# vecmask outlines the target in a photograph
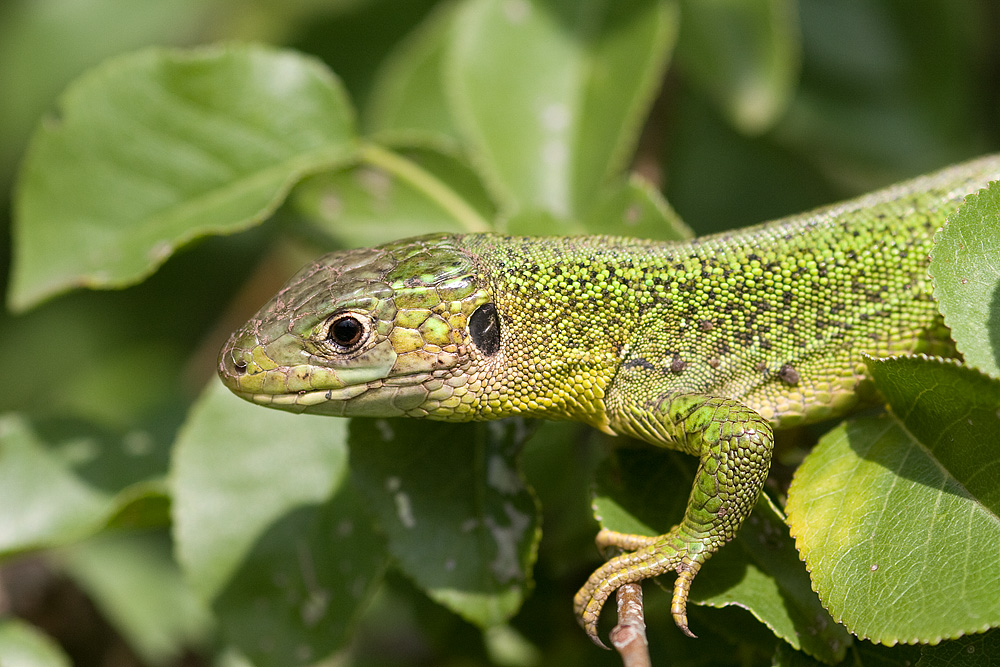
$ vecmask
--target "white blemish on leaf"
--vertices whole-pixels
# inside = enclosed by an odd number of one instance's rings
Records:
[[[338,192],[335,188],[331,188],[325,191],[319,199],[318,205],[320,214],[324,219],[333,220],[337,220],[343,215],[344,209],[344,204]]]
[[[375,421],[375,425],[383,441],[388,442],[392,441],[395,437],[393,429],[387,420],[381,419]]]
[[[385,172],[379,169],[362,169],[357,172],[357,180],[362,189],[369,193],[374,201],[376,212],[388,204],[391,197],[394,184],[391,177]]]
[[[401,480],[395,476],[391,476],[386,479],[385,486],[386,491],[390,493],[394,493],[401,488]]]
[[[319,585],[312,553],[304,541],[300,541],[297,545],[297,552],[300,574],[307,594],[300,609],[300,615],[306,627],[313,627],[321,621],[327,612],[331,596],[327,590]]]
[[[137,457],[149,454],[154,449],[154,442],[152,436],[146,431],[136,430],[128,433],[124,436],[122,444],[123,450],[128,455]]]
[[[509,521],[509,526],[500,526],[492,517],[488,517],[483,521],[493,536],[497,546],[497,556],[490,565],[491,570],[497,579],[501,583],[522,579],[523,575],[518,555],[518,547],[526,530],[530,525],[530,517],[516,509],[511,503],[507,502],[503,507]]]
[[[352,520],[344,519],[338,523],[336,530],[336,535],[339,537],[347,537],[352,534],[354,529]]]
[[[412,505],[408,495],[401,491],[396,491],[393,496],[396,509],[397,517],[402,525],[408,529],[413,529],[416,524],[415,518],[413,514]]]
[[[568,162],[569,150],[565,142],[559,139],[555,139],[546,142],[542,149],[542,161],[548,168],[562,167]]]
[[[520,478],[515,470],[506,464],[508,463],[499,455],[492,455],[488,461],[487,476],[487,481],[490,487],[502,494],[512,495],[520,491],[522,487]]]
[[[314,627],[320,623],[324,618],[329,607],[330,595],[328,591],[320,589],[310,591],[303,603],[300,612],[303,623],[307,627]]]
[[[479,525],[479,520],[474,518],[470,518],[461,523],[459,527],[460,531],[464,533],[469,533],[476,529]]]
[[[526,0],[508,0],[503,5],[503,12],[508,21],[514,24],[521,23],[526,19],[530,12],[531,7]]]
[[[444,567],[446,571],[451,572],[455,570],[457,566],[457,562],[454,559],[450,558],[444,562]]]
[[[557,103],[548,105],[542,110],[541,117],[541,124],[547,131],[554,132],[563,132],[568,128],[570,120],[570,112],[565,104]]]

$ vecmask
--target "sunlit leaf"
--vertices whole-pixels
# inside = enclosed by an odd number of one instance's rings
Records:
[[[296,508],[324,502],[333,495],[347,473],[346,420],[296,415],[263,409],[233,396],[221,383],[213,380],[205,390],[178,439],[171,478],[175,531],[180,561],[197,594],[204,600],[214,599],[258,540],[279,517]]]
[[[995,377],[1000,377],[1000,264],[997,259],[1000,255],[1000,183],[994,181],[986,188],[970,195],[960,209],[953,215],[937,237],[930,270],[935,282],[935,296],[956,343],[967,364]],[[995,172],[1000,170],[1000,158],[984,163],[984,168],[992,165]]]
[[[353,111],[333,76],[317,62],[293,53],[252,46],[228,46],[189,51],[148,50],[107,62],[78,80],[61,98],[61,116],[38,127],[22,169],[15,204],[15,257],[9,303],[20,310],[71,287],[120,287],[140,281],[164,262],[177,247],[206,234],[235,232],[262,221],[281,202],[288,189],[304,175],[342,162],[354,151]]]
[[[454,111],[471,148],[473,161],[481,167],[507,208],[541,207],[559,216],[578,215],[586,210],[603,184],[621,171],[632,150],[673,45],[677,20],[675,4],[653,0],[610,1],[606,0],[476,0],[465,4],[455,24],[454,45],[446,57]]]
[[[882,385],[888,390],[906,383],[909,399],[899,390],[892,409],[906,421],[906,429],[894,417],[869,417],[845,424],[827,434],[799,468],[789,489],[788,514],[796,544],[809,569],[815,588],[832,615],[858,636],[882,643],[935,642],[1000,625],[1000,599],[993,593],[1000,576],[1000,447],[996,447],[1000,388],[970,378],[971,371],[942,363],[915,385],[905,377],[920,360],[911,359],[886,365]],[[910,430],[921,421],[938,423],[938,434]],[[919,418],[919,405],[937,408]]]

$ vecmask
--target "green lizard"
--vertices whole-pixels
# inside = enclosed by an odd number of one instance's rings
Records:
[[[769,471],[773,429],[839,415],[857,403],[866,381],[864,357],[926,352],[955,355],[933,299],[927,271],[934,233],[967,194],[1000,177],[1000,155],[974,161],[815,212],[733,232],[677,243],[604,236],[515,237],[492,234],[431,235],[364,249],[330,253],[305,268],[225,344],[218,368],[225,385],[247,400],[285,410],[341,416],[389,417],[404,416],[457,421],[493,419],[516,415],[577,421],[700,457],[696,477],[682,522],[663,535],[652,537],[601,531],[597,543],[626,550],[596,571],[575,597],[575,609],[587,633],[597,642],[597,620],[604,602],[620,585],[675,571],[671,611],[678,628],[692,637],[685,611],[689,588],[702,563],[734,536],[753,506]]]

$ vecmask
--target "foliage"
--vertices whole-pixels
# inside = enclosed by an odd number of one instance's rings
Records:
[[[525,0],[264,2],[170,0],[143,14],[122,0],[88,0],[74,16],[46,14],[47,3],[17,0],[0,9],[1,178],[9,180],[19,150],[26,148],[13,192],[12,257],[0,350],[0,552],[7,574],[34,557],[78,585],[145,664],[170,664],[192,648],[206,665],[310,665],[336,654],[341,664],[615,664],[587,642],[569,614],[572,594],[598,562],[588,502],[600,518],[659,533],[679,517],[693,470],[686,457],[624,447],[609,455],[606,439],[574,424],[451,425],[291,416],[243,404],[213,378],[220,343],[302,263],[322,251],[438,230],[505,230],[514,233],[612,232],[673,239],[699,234],[788,214],[985,152],[998,144],[996,54],[987,47],[999,19],[986,0],[848,3],[819,0]],[[707,564],[692,590],[694,642],[680,637],[670,620],[668,594],[646,587],[652,654],[686,664],[973,664],[998,649],[999,503],[997,194],[995,185],[970,199],[941,234],[932,265],[938,302],[969,367],[927,358],[869,362],[890,410],[784,436],[766,497],[735,542]],[[87,664],[80,650],[31,626],[21,597],[0,595],[0,664]],[[50,114],[28,132],[54,93],[77,74]],[[209,44],[194,48],[138,47],[154,44]]]

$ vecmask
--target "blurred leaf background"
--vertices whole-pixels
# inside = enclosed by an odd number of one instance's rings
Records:
[[[185,246],[141,284],[115,291],[70,290],[31,308],[0,314],[0,553],[0,663],[11,665],[248,665],[238,646],[282,612],[230,588],[208,610],[181,575],[171,537],[170,467],[207,465],[194,449],[174,450],[180,428],[213,370],[224,337],[320,248],[370,243],[455,226],[418,198],[402,194],[390,204],[367,196],[385,175],[363,170],[313,176],[264,224],[225,238],[207,237]],[[1000,144],[1000,7],[990,0],[683,0],[654,6],[658,23],[637,23],[628,33],[636,44],[674,44],[669,63],[636,54],[650,75],[622,95],[623,116],[651,110],[631,152],[611,160],[653,184],[696,234],[736,227],[808,209],[997,149]],[[56,98],[74,78],[108,58],[150,45],[189,46],[232,40],[265,42],[313,55],[339,76],[357,113],[360,132],[392,146],[465,195],[469,206],[484,218],[505,217],[510,229],[567,229],[568,220],[615,203],[594,201],[587,183],[550,206],[554,219],[518,218],[517,202],[553,203],[543,185],[552,172],[524,173],[516,168],[518,154],[544,148],[543,140],[509,127],[511,156],[495,156],[496,169],[484,176],[464,161],[459,135],[482,147],[482,123],[504,123],[504,109],[490,100],[519,95],[516,66],[491,61],[491,45],[523,38],[490,29],[488,12],[523,12],[525,2],[436,2],[429,0],[153,0],[6,0],[0,7],[0,179],[3,199],[0,279],[8,296],[11,257],[10,214],[18,168],[35,127],[56,112]],[[617,664],[582,640],[567,603],[595,560],[587,508],[589,476],[603,455],[599,444],[543,426],[522,454],[525,472],[543,506],[545,531],[535,568],[534,591],[510,625],[497,625],[485,634],[422,595],[412,577],[392,569],[377,588],[361,583],[351,625],[299,638],[314,653],[294,657],[301,664],[340,649],[330,664]],[[769,664],[774,644],[737,610],[724,609],[695,646],[657,627],[660,654],[674,656],[677,664]],[[565,44],[544,42],[533,84],[547,89],[562,86],[601,121],[600,98],[586,100],[600,67],[566,82],[560,62],[578,63]],[[279,544],[302,527],[343,527],[366,502],[348,497],[341,517],[311,506],[273,526],[264,539]],[[466,66],[452,73],[468,105],[451,106],[440,84],[441,36],[456,13],[464,23],[456,48]],[[319,502],[341,474],[335,450],[323,451],[331,469],[299,492],[301,502]],[[858,642],[847,661],[881,665],[878,648]],[[219,614],[244,614],[244,636],[218,631]],[[387,564],[359,558],[349,564],[374,582]],[[982,652],[997,643],[995,632],[962,641]],[[299,437],[317,438],[338,428],[319,419]],[[574,144],[571,165],[587,165],[589,143]],[[265,586],[246,570],[234,575],[252,592]],[[623,53],[628,49],[595,42],[593,56]],[[381,535],[352,534],[360,554]],[[920,659],[921,648],[900,647],[892,659]],[[797,664],[810,659],[785,647],[774,654]],[[568,14],[600,3],[551,3]]]

